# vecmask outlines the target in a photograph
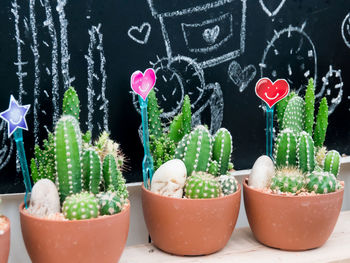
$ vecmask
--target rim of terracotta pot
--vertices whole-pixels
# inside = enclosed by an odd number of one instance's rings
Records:
[[[316,198],[316,199],[321,197],[321,196],[325,197],[338,194],[339,192],[343,192],[344,191],[344,187],[341,188],[341,189],[334,192],[322,194],[308,195],[285,195],[276,194],[263,192],[256,188],[254,188],[248,185],[248,177],[245,177],[243,181],[243,188],[246,188],[250,190],[258,193],[263,195],[270,196],[283,199],[297,199]]]
[[[235,195],[239,195],[237,194],[241,192],[241,185],[242,184],[238,183],[238,187],[237,191],[229,195],[219,196],[221,197],[207,198],[198,199],[184,198],[170,197],[161,195],[150,191],[150,190],[145,188],[143,183],[142,186],[142,190],[147,192],[148,194],[161,198],[168,199],[169,201],[173,200],[182,200],[185,202],[208,202],[220,200],[228,199]]]
[[[67,220],[69,219],[64,220],[52,219],[38,217],[33,215],[26,212],[24,212],[24,202],[20,202],[22,203],[19,205],[19,211],[21,215],[40,221],[46,221],[58,223],[69,224],[78,224],[81,222],[91,222],[96,221],[103,220],[107,218],[120,216],[121,215],[127,213],[128,210],[130,210],[130,202],[131,201],[127,200],[127,205],[125,205],[123,210],[120,212],[116,214],[110,215],[100,216],[96,218],[87,219],[79,220]]]

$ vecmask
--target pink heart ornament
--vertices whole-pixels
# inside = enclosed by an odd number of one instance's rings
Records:
[[[132,88],[134,92],[141,96],[143,99],[145,101],[149,93],[155,85],[156,79],[155,71],[153,69],[149,68],[143,73],[140,71],[136,71],[132,74],[130,82]]]

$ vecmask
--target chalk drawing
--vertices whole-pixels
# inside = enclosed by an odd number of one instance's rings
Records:
[[[256,69],[254,65],[249,65],[242,69],[240,65],[236,61],[232,61],[229,66],[228,69],[228,75],[229,77],[238,88],[239,86],[239,91],[242,92],[244,91],[251,81],[255,78],[256,74]]]
[[[109,131],[108,112],[108,108],[109,102],[106,96],[106,87],[107,75],[105,69],[106,58],[105,58],[103,46],[103,35],[100,31],[101,27],[101,23],[96,26],[92,26],[88,31],[90,38],[88,49],[88,54],[84,56],[87,61],[88,83],[87,89],[88,99],[88,118],[87,125],[92,134],[95,127],[93,120],[94,120],[94,111],[95,113],[94,105],[99,103],[98,110],[103,111],[103,129],[108,132]],[[99,68],[99,72],[95,72],[95,63],[94,52],[98,52],[100,66]],[[101,82],[96,84],[100,86],[101,93],[95,98],[96,93],[94,87],[94,82]],[[98,120],[96,120],[97,125],[98,133],[102,132],[102,127]],[[100,76],[99,78],[98,73]]]
[[[295,27],[291,25],[280,31],[274,31],[274,37],[269,41],[267,41],[267,46],[264,51],[262,59],[259,65],[260,69],[261,77],[268,77],[274,80],[278,75],[278,78],[283,78],[287,80],[293,89],[298,91],[305,90],[309,78],[313,76],[316,88],[317,78],[317,57],[315,47],[310,37],[306,34],[304,30],[306,23],[303,23],[301,27]],[[283,65],[281,65],[280,61],[284,61]]]
[[[127,33],[130,38],[136,42],[140,44],[147,44],[151,31],[151,26],[148,22],[144,22],[141,26],[133,26],[129,29]]]
[[[259,2],[263,10],[269,17],[273,17],[278,14],[278,13],[283,6],[285,4],[286,0],[281,0],[278,6],[272,11],[267,8],[265,4],[264,0],[259,0]],[[272,1],[270,0],[269,0],[270,2]]]
[[[5,121],[1,120],[0,123],[0,170],[4,168],[8,163],[11,158],[13,150],[13,141],[12,137],[8,138],[8,133],[7,125]]]
[[[202,34],[203,38],[206,42],[210,44],[214,44],[220,32],[220,27],[217,25],[212,28],[206,28]]]
[[[341,74],[341,70],[335,70],[331,64],[327,73],[322,79],[322,87],[319,93],[316,94],[316,98],[322,99],[320,98],[325,97],[326,97],[329,105],[329,115],[333,113],[337,106],[341,103],[343,95],[343,82]]]
[[[38,144],[39,142],[38,134],[39,130],[39,124],[38,113],[40,110],[39,95],[40,97],[40,75],[39,62],[40,56],[38,48],[39,47],[38,40],[38,32],[36,22],[35,6],[36,0],[30,0],[29,3],[29,7],[30,25],[32,40],[31,49],[33,54],[34,64],[34,91],[33,98],[34,96],[33,111],[33,124],[34,128],[33,130],[35,143]]]
[[[350,13],[348,13],[344,19],[342,23],[341,29],[341,33],[345,44],[346,44],[346,46],[350,48]]]

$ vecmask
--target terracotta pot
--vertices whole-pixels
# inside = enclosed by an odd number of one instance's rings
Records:
[[[264,193],[248,186],[246,182],[243,182],[245,207],[250,227],[256,239],[260,242],[268,246],[285,250],[297,251],[315,248],[322,246],[327,240],[331,234],[335,226],[341,209],[344,190],[338,191],[333,193],[311,196],[286,196]]]
[[[151,192],[142,186],[142,196],[143,212],[146,224],[152,240],[155,246],[164,251],[172,254],[181,255],[203,255],[213,253],[223,248],[227,243],[230,238],[235,226],[240,208],[241,190],[240,185],[237,192],[233,194],[219,198],[203,199],[185,199],[166,197]]]
[[[0,216],[1,217],[5,218],[5,222],[6,220],[8,224],[8,226],[4,231],[3,233],[0,233],[0,263],[7,263],[8,261],[9,252],[10,248],[10,222],[8,218],[4,216]]]
[[[48,220],[35,217],[28,214],[23,211],[24,204],[22,203],[19,208],[22,233],[25,245],[29,255],[33,263],[79,263],[77,262],[92,263],[100,262],[106,263],[111,262],[118,262],[126,243],[129,229],[130,204],[120,213],[111,216],[107,216],[94,219],[71,221]]]

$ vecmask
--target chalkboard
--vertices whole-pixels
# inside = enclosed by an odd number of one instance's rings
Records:
[[[82,130],[90,129],[95,139],[104,127],[111,132],[111,137],[119,142],[128,160],[125,176],[128,182],[140,181],[143,150],[139,136],[141,118],[137,111],[137,103],[130,91],[129,77],[133,71],[153,67],[157,73],[157,96],[164,109],[162,116],[164,120],[171,120],[181,106],[184,94],[190,94],[194,115],[194,123],[205,122],[213,132],[221,126],[227,127],[232,133],[234,149],[233,156],[236,170],[250,168],[256,158],[265,152],[265,116],[261,101],[255,96],[254,87],[257,80],[263,75],[271,79],[286,78],[293,89],[303,93],[308,78],[313,77],[316,83],[317,101],[323,96],[327,96],[330,106],[330,124],[326,144],[345,154],[350,154],[349,109],[349,89],[345,88],[350,81],[350,63],[350,2],[346,0],[331,1],[327,0],[192,0],[94,0],[2,0],[0,4],[0,76],[1,84],[0,111],[7,109],[11,93],[23,104],[32,104],[28,118],[30,131],[24,133],[28,161],[32,157],[34,142],[42,142],[58,117],[64,91],[70,85],[75,87],[80,97],[82,106],[81,121]],[[19,192],[24,190],[21,174],[17,168],[14,141],[7,138],[6,124],[0,123],[0,193]]]

